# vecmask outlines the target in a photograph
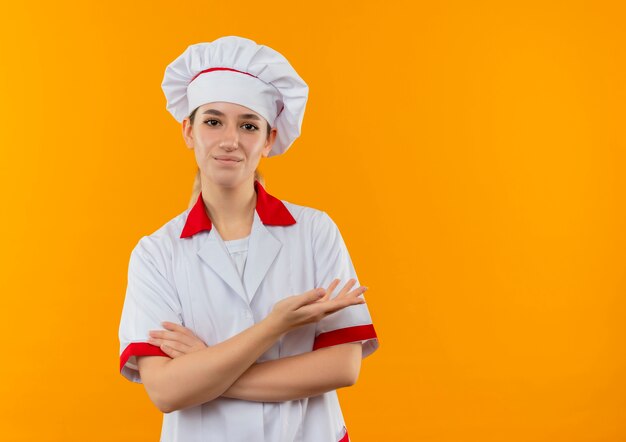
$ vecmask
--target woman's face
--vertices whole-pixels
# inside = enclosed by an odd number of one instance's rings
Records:
[[[195,158],[203,176],[216,184],[226,187],[234,187],[246,181],[253,175],[262,157],[267,157],[270,151],[276,136],[276,129],[272,129],[268,137],[266,120],[255,112],[248,108],[237,104],[225,102],[214,102],[202,105],[196,110],[193,126],[188,118],[183,119],[183,136],[188,147],[194,149]]]

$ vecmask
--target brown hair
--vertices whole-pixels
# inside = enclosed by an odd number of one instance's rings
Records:
[[[189,208],[193,207],[197,200],[201,191],[201,185],[200,170],[198,167],[193,184],[191,196],[189,204]],[[265,181],[258,169],[254,171],[255,173],[254,179],[260,181],[261,185],[265,187]],[[189,116],[190,124],[193,125],[194,123],[195,114],[198,108],[193,110]],[[267,126],[267,137],[269,138],[270,133],[271,129],[269,122],[266,122]]]

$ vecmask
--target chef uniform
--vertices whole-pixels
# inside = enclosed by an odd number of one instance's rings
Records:
[[[319,287],[328,287],[334,278],[340,278],[340,288],[351,278],[357,279],[354,288],[360,285],[344,241],[337,226],[325,212],[279,199],[267,193],[259,181],[254,181],[257,200],[251,232],[248,237],[225,242],[207,215],[201,192],[195,204],[137,242],[130,255],[127,287],[119,329],[121,375],[134,382],[141,383],[136,357],[144,355],[168,356],[157,346],[148,343],[149,331],[161,329],[163,320],[178,323],[190,329],[210,347],[222,342],[263,320],[280,299]],[[168,102],[168,108],[179,122],[199,105],[216,101],[228,101],[246,106],[262,115],[279,132],[270,156],[283,153],[299,135],[308,88],[282,55],[271,49],[240,37],[224,37],[213,42],[192,45],[166,69],[163,86]],[[345,442],[349,439],[335,390],[299,400],[266,403],[220,397],[203,404],[164,414],[161,442]],[[340,310],[315,323],[304,325],[285,334],[256,361],[261,362],[292,356],[343,343],[361,342],[363,358],[378,349],[378,339],[366,304],[357,304]],[[202,87],[190,87],[202,78]]]

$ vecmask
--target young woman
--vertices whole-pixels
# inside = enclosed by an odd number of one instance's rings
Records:
[[[255,169],[262,158],[284,153],[299,135],[309,88],[280,53],[250,40],[233,36],[191,46],[167,67],[162,85],[171,114],[181,123],[184,141],[194,152],[200,175],[190,207],[151,234],[141,238],[131,252],[126,295],[120,323],[120,371],[127,379],[144,384],[150,398],[164,414],[161,441],[273,441],[332,442],[349,440],[335,390],[356,383],[362,359],[378,349],[378,341],[354,267],[337,226],[325,212],[278,199],[266,192]]]

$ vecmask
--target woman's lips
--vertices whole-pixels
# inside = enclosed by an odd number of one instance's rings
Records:
[[[230,165],[231,165],[237,164],[242,161],[240,160],[229,159],[215,158],[216,161],[221,164]]]

